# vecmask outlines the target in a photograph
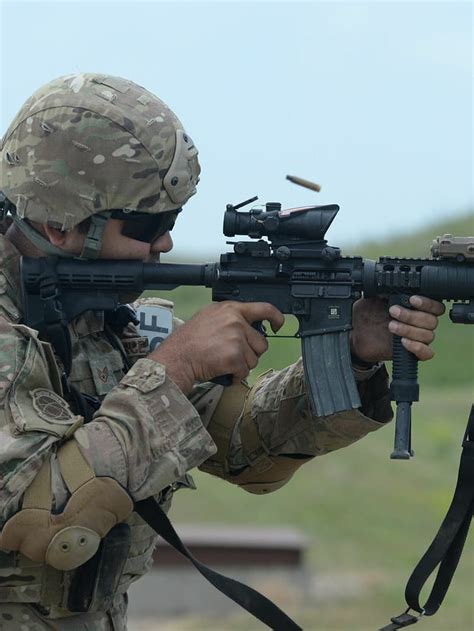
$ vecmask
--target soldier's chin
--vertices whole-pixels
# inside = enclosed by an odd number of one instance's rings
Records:
[[[119,294],[119,298],[120,304],[130,304],[136,301],[142,294],[142,292],[136,292],[134,293],[123,293]]]

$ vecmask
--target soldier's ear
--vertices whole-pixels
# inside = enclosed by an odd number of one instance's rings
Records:
[[[59,247],[63,246],[66,242],[67,238],[67,233],[56,228],[50,226],[46,224],[43,224],[43,229],[45,234],[51,243],[56,246]]]
[[[57,228],[55,228],[44,223],[42,227],[45,235],[49,240],[51,244],[64,250],[69,253],[74,254],[80,253],[85,236],[75,227],[69,231],[63,231]]]

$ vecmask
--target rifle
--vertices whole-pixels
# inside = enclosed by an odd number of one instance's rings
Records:
[[[115,311],[120,304],[120,294],[148,290],[171,290],[182,285],[211,287],[213,300],[262,301],[271,303],[283,313],[295,315],[300,325],[296,335],[301,339],[303,361],[310,405],[317,416],[325,416],[360,407],[361,403],[351,368],[350,335],[353,303],[363,295],[388,297],[389,303],[410,307],[409,296],[419,294],[439,300],[455,300],[449,314],[453,323],[474,324],[474,237],[458,238],[447,235],[434,241],[431,258],[401,258],[381,257],[377,262],[359,257],[344,257],[339,248],[328,244],[324,236],[339,211],[339,205],[311,206],[282,210],[281,204],[272,202],[245,212],[238,209],[258,199],[252,198],[234,206],[228,203],[224,216],[224,234],[228,237],[246,234],[251,240],[230,242],[234,251],[221,254],[220,262],[201,265],[143,263],[139,261],[102,260],[98,262],[51,258],[22,258],[21,271],[25,323],[51,341],[67,367],[70,363],[70,345],[67,324],[86,310]],[[419,398],[416,357],[404,348],[399,336],[393,335],[393,369],[390,395],[397,404],[395,444],[391,459],[409,459],[413,454],[411,448],[411,404]]]

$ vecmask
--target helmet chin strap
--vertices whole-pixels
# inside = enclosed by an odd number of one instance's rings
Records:
[[[83,245],[82,251],[78,258],[83,259],[97,259],[99,255],[101,247],[103,234],[108,220],[111,216],[111,212],[102,212],[102,213],[91,216],[91,223]]]
[[[81,259],[97,259],[99,255],[101,247],[102,239],[106,224],[110,216],[108,211],[103,213],[91,216],[91,223],[87,234],[85,238],[82,250],[79,256],[75,257]],[[14,213],[10,213],[14,223],[33,245],[46,254],[53,256],[58,256],[70,259],[71,255],[60,248],[54,245],[46,238],[31,226],[28,222],[21,219]]]

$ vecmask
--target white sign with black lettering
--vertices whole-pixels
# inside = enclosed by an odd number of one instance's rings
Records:
[[[136,307],[136,312],[139,323],[138,327],[140,335],[148,338],[151,353],[172,331],[173,323],[173,312],[169,308],[154,304],[138,304]]]

